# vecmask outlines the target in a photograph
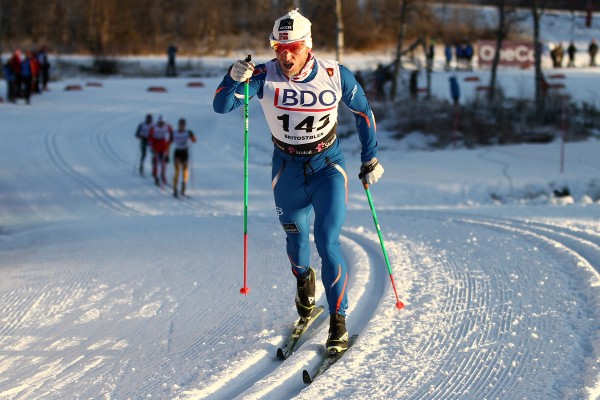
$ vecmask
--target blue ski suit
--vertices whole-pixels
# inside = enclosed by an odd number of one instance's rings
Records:
[[[354,113],[359,137],[362,146],[361,161],[366,162],[376,156],[375,120],[363,89],[349,70],[336,64],[315,62],[312,72],[302,81],[291,81],[280,70],[276,60],[257,65],[249,82],[250,97],[258,96],[266,117],[283,125],[275,128],[270,124],[271,130],[285,131],[285,136],[275,137],[275,133],[271,131],[274,144],[272,163],[272,184],[276,209],[281,224],[286,234],[286,248],[293,275],[298,276],[308,271],[310,264],[309,236],[311,215],[314,210],[314,238],[317,250],[322,261],[322,278],[330,314],[346,315],[348,303],[347,292],[348,271],[340,248],[339,236],[345,219],[348,194],[348,180],[344,159],[336,133],[337,121],[328,121],[328,114],[316,122],[327,121],[333,128],[316,140],[311,142],[311,134],[318,131],[311,116],[307,118],[290,130],[289,122],[306,115],[298,116],[293,113],[303,113],[302,107],[309,103],[316,103],[318,99],[326,99],[330,91],[310,91],[307,87],[317,79],[335,79],[342,97],[326,101],[329,109],[335,108],[335,116],[340,99]],[[244,98],[244,84],[234,80],[227,74],[217,89],[213,102],[214,111],[225,114],[241,106]],[[275,92],[274,101],[264,101],[263,96],[268,96],[269,84],[275,80],[280,88]],[[298,134],[307,139],[302,145],[296,145],[290,138],[299,138]],[[287,99],[294,107],[282,107],[287,91],[299,95],[291,94]],[[334,68],[326,68],[328,74],[318,73],[325,64]]]

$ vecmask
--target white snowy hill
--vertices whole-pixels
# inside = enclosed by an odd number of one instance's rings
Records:
[[[82,78],[52,83],[49,92],[33,97],[31,106],[0,104],[0,399],[203,399],[598,399],[600,389],[600,139],[565,144],[565,172],[559,173],[560,143],[435,151],[418,148],[424,138],[414,135],[399,143],[383,130],[378,133],[384,178],[371,189],[404,310],[396,309],[388,274],[364,191],[357,177],[359,164],[357,136],[343,139],[350,181],[349,211],[341,240],[350,270],[348,327],[360,338],[343,359],[308,387],[302,381],[301,370],[315,367],[325,342],[326,322],[285,362],[274,357],[296,317],[293,299],[295,287],[285,252],[285,237],[275,213],[270,186],[271,138],[256,100],[250,106],[249,296],[239,295],[242,286],[243,192],[243,112],[217,116],[212,110],[212,96],[221,78],[202,78],[203,87],[188,88],[189,79],[103,79],[100,87],[85,85],[91,80]],[[190,197],[179,201],[136,172],[138,145],[133,133],[147,112],[173,123],[183,116],[200,140],[193,146]],[[593,100],[600,87],[599,70],[564,70],[566,90],[576,99]],[[501,76],[509,92],[526,93],[531,71],[508,71]],[[434,72],[434,92],[447,97],[448,73]],[[567,185],[571,197],[554,198],[553,189]],[[317,304],[326,304],[321,287],[317,286]],[[64,91],[68,84],[80,84],[82,91]],[[147,92],[149,86],[163,86],[167,92]],[[465,82],[464,98],[474,94]],[[314,265],[318,271],[321,264],[314,250]],[[349,61],[364,65],[369,61],[357,58]]]

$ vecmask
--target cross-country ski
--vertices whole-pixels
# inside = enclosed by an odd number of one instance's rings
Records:
[[[324,373],[334,364],[341,359],[346,352],[352,347],[358,338],[358,335],[354,335],[350,337],[348,344],[348,348],[345,350],[340,352],[335,350],[331,350],[327,352],[325,357],[319,365],[314,374],[307,370],[303,370],[302,375],[304,384],[311,384],[316,378]]]
[[[323,319],[318,317],[324,312],[324,307],[320,306],[315,308],[309,317],[302,317],[297,321],[291,334],[286,340],[283,346],[277,349],[277,357],[280,359],[287,359],[293,352],[296,346],[301,339],[306,337],[307,332],[311,326],[316,329],[323,321]]]

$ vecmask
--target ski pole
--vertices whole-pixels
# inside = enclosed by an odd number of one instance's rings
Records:
[[[373,203],[372,197],[370,193],[369,186],[364,180],[362,180],[372,214],[374,222],[379,239],[388,271],[392,286],[396,299],[396,308],[400,309],[404,308],[404,304],[400,301],[398,295],[388,255],[381,232],[379,223],[375,209]]]
[[[246,79],[244,86],[244,235],[243,242],[244,250],[243,255],[244,277],[244,286],[240,289],[240,293],[246,295],[251,291],[247,285],[247,270],[248,248],[247,212],[248,206],[248,159],[249,137],[249,79]],[[246,63],[251,61],[251,55],[250,55],[245,59]]]
[[[192,148],[190,145],[188,148],[188,167],[189,175],[190,189],[194,189],[194,182],[193,165]]]
[[[141,146],[142,145],[138,144],[138,150],[137,150],[133,164],[133,169],[132,173],[134,177],[138,171],[138,163],[139,161],[141,166]]]

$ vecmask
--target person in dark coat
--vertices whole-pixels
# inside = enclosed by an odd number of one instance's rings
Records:
[[[598,45],[595,39],[592,39],[592,40],[588,48],[588,52],[590,57],[590,66],[594,67],[595,65],[596,67],[596,63],[595,59],[598,52]]]
[[[568,63],[567,67],[575,67],[575,54],[577,50],[573,42],[571,42],[567,50],[569,60]]]
[[[445,67],[446,70],[450,70],[450,66],[452,59],[452,48],[448,43],[445,47],[444,54],[445,52],[445,58],[446,62]]]
[[[7,101],[14,103],[15,102],[14,85],[14,75],[10,66],[9,62],[8,62],[3,65],[3,71],[4,77],[6,81],[6,93]]]
[[[47,86],[49,79],[49,73],[50,65],[46,51],[46,47],[42,46],[39,51],[37,55],[39,65],[39,69],[40,77],[39,75],[40,85],[42,90],[48,90]]]
[[[177,75],[176,68],[176,63],[175,61],[176,57],[177,49],[174,45],[170,45],[167,50],[168,62],[166,72],[166,76],[169,77],[174,77]]]
[[[21,62],[21,92],[22,96],[25,100],[26,104],[30,104],[30,99],[32,83],[32,79],[33,75],[32,72],[31,61],[29,57],[31,52],[27,51],[24,56]]]

